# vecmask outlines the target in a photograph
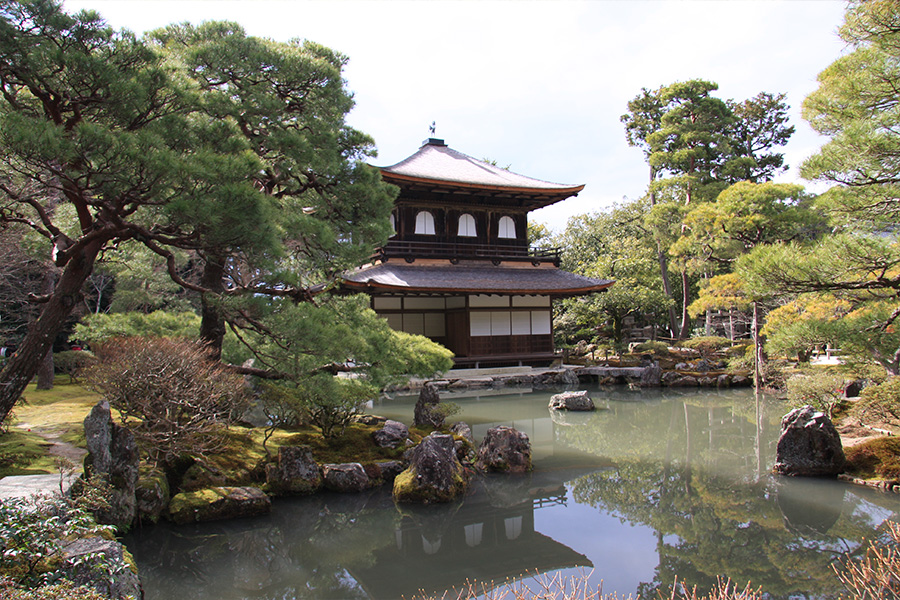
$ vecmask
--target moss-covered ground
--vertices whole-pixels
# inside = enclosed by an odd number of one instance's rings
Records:
[[[49,454],[50,440],[66,442],[80,448],[85,448],[83,420],[100,399],[99,395],[64,377],[57,377],[53,390],[37,391],[34,384],[29,385],[16,407],[8,431],[0,434],[0,476],[51,473],[57,471],[55,458]],[[312,450],[313,456],[319,464],[352,462],[371,463],[399,458],[405,449],[380,448],[374,443],[373,434],[381,426],[355,423],[348,426],[344,435],[332,440],[325,439],[316,427],[308,427],[290,431],[277,430],[266,445],[273,458],[281,445],[308,445]],[[260,429],[233,426],[226,434],[227,446],[220,452],[205,459],[223,473],[229,482],[246,484],[259,477],[258,467],[266,460],[266,450],[263,445],[264,431]],[[409,437],[416,442],[431,431],[412,429]]]
[[[37,390],[33,382],[27,387],[22,400],[14,407],[13,416],[6,432],[0,433],[0,476],[51,473],[57,471],[54,457],[49,455],[50,441],[64,442],[80,448],[85,448],[83,420],[99,399],[99,395],[71,382],[68,376],[56,377],[53,390]]]
[[[883,437],[866,441],[845,450],[845,455],[848,462],[847,472],[855,477],[862,479],[900,480],[900,437]]]

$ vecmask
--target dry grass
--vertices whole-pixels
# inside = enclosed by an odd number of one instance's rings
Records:
[[[590,573],[583,573],[566,577],[560,571],[553,574],[542,574],[530,580],[527,586],[523,580],[510,581],[500,586],[487,585],[469,581],[463,588],[445,592],[441,597],[430,595],[416,595],[411,600],[473,600],[480,598],[487,600],[635,600],[634,595],[620,596],[616,593],[604,594],[601,585],[595,590],[589,584]],[[677,581],[667,596],[660,596],[660,600],[762,600],[764,596],[760,589],[752,589],[749,583],[741,590],[728,579],[720,579],[714,589],[708,595],[698,594],[696,588],[688,589]]]
[[[856,560],[848,557],[840,561],[834,568],[838,578],[850,595],[840,597],[858,600],[883,600],[900,599],[900,524],[888,522],[890,541],[886,544],[871,543],[862,559]]]

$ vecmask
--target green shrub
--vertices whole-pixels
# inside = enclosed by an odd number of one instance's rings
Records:
[[[670,354],[669,349],[669,345],[664,342],[658,341],[645,341],[632,346],[631,351],[634,353],[647,353],[659,356],[667,356]]]
[[[728,369],[733,372],[751,371],[754,369],[755,353],[755,344],[735,346],[727,352],[729,357],[728,362]]]
[[[363,404],[377,393],[372,386],[357,380],[340,378],[327,374],[322,374],[295,382],[286,381],[274,383],[266,383],[262,388],[261,398],[264,411],[272,422],[277,421],[276,427],[288,427],[303,423],[309,423],[320,428],[324,438],[332,440],[341,436],[354,417],[362,411]]]
[[[890,422],[900,420],[900,377],[893,377],[886,379],[883,383],[867,386],[862,390],[859,401],[854,405],[853,414],[870,419]]]
[[[71,382],[75,382],[77,377],[81,371],[92,366],[96,365],[99,361],[95,355],[89,351],[70,351],[58,352],[54,354],[54,369],[57,374],[64,374],[70,377]]]
[[[54,584],[41,586],[35,589],[28,589],[17,586],[9,579],[0,577],[0,598],[7,600],[107,600],[107,597],[91,588],[83,586],[77,586],[72,582],[64,580]]]
[[[724,349],[729,348],[733,345],[732,341],[727,338],[718,336],[701,336],[682,341],[677,344],[681,347],[693,349],[699,351],[704,358],[708,358],[717,352]]]
[[[792,376],[785,382],[787,397],[792,406],[810,405],[819,410],[823,411],[829,418],[833,415],[834,409],[843,399],[843,378],[839,376],[823,371],[815,371]]]
[[[65,543],[74,539],[89,537],[105,537],[111,535],[112,527],[97,525],[87,507],[75,502],[70,502],[57,495],[6,499],[0,505],[0,578],[5,578],[5,585],[12,588],[31,589],[59,583],[67,577],[67,570],[63,560]],[[116,562],[102,553],[95,556],[84,557],[110,578],[129,567],[123,562]]]

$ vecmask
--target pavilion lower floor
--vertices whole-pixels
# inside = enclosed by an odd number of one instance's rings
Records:
[[[487,367],[513,365],[547,365],[555,358],[552,327],[551,298],[545,295],[522,296],[493,294],[472,294],[468,295],[426,296],[385,295],[372,297],[372,308],[396,330],[425,336],[445,346],[454,353],[457,366]]]

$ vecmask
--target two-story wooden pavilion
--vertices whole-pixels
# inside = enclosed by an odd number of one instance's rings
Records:
[[[527,213],[578,194],[585,186],[556,184],[516,174],[453,150],[443,140],[430,138],[415,154],[395,165],[381,168],[382,179],[401,188],[391,217],[395,233],[371,263],[345,276],[344,289],[370,294],[373,309],[397,330],[424,335],[454,351],[458,365],[489,366],[508,364],[548,364],[554,357],[551,300],[603,291],[614,282],[589,278],[559,270],[559,250],[530,248],[527,239]]]

